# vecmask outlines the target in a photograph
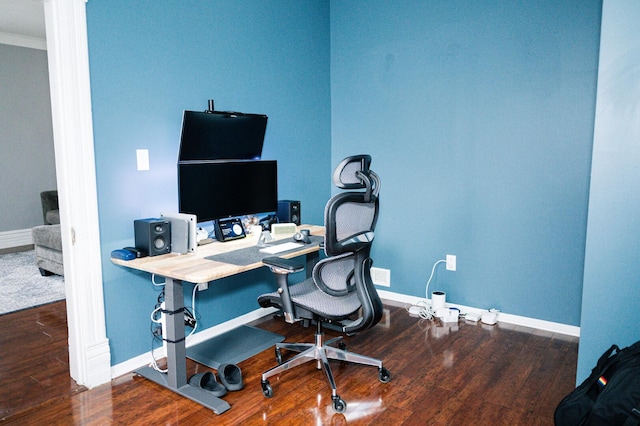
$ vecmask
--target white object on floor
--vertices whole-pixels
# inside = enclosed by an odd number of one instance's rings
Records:
[[[481,319],[482,323],[489,325],[494,325],[498,322],[497,321],[498,312],[492,311],[487,312],[483,313]]]

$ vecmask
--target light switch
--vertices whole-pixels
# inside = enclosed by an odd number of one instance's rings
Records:
[[[150,170],[149,161],[149,153],[147,149],[137,149],[136,151],[137,163],[137,170],[140,171]]]

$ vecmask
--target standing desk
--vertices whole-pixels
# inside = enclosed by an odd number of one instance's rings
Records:
[[[150,367],[144,367],[136,371],[136,373],[204,406],[219,414],[231,408],[227,402],[197,387],[188,384],[186,372],[186,352],[183,307],[184,309],[183,281],[196,284],[206,283],[258,268],[263,266],[261,260],[248,262],[228,263],[216,260],[234,253],[240,254],[255,247],[258,240],[257,236],[248,236],[247,238],[225,242],[216,242],[198,247],[195,254],[168,254],[125,261],[118,259],[112,259],[113,264],[165,277],[165,310],[174,314],[166,314],[167,365],[167,374],[161,373]],[[276,254],[281,257],[288,258],[306,255],[308,277],[319,256],[317,243]],[[309,229],[312,236],[324,236],[324,227],[312,225],[300,225],[297,229]],[[290,236],[274,240],[271,244],[292,240]],[[264,253],[264,257],[271,256]]]

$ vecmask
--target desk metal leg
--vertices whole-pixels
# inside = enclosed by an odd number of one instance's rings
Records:
[[[165,278],[165,310],[176,314],[166,314],[167,363],[168,371],[166,375],[157,371],[150,367],[140,368],[136,373],[204,406],[212,409],[215,413],[220,414],[228,410],[231,406],[225,401],[200,388],[188,384],[186,374],[186,354],[184,322],[184,315],[183,311],[184,305],[182,281]]]
[[[179,388],[187,384],[186,373],[186,355],[184,321],[184,313],[183,288],[181,280],[174,280],[170,278],[166,278],[165,283],[165,309],[170,313],[166,315],[167,358],[168,370],[168,384],[174,388]],[[171,312],[177,312],[172,315]]]

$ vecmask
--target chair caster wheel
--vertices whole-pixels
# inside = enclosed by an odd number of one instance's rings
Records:
[[[346,402],[336,395],[336,396],[332,397],[333,401],[333,409],[338,413],[343,413],[346,409],[347,405]]]
[[[271,398],[273,395],[273,390],[268,380],[262,380],[261,383],[263,395],[268,398]]]
[[[338,344],[338,348],[342,350],[346,350],[347,349],[347,345],[343,342],[341,342]]]
[[[283,363],[282,356],[280,348],[277,348],[276,346],[275,353],[275,357],[278,364],[279,365],[281,365]]]
[[[380,382],[384,383],[388,383],[391,379],[391,374],[386,368],[382,367],[381,367],[379,371],[379,378]]]

